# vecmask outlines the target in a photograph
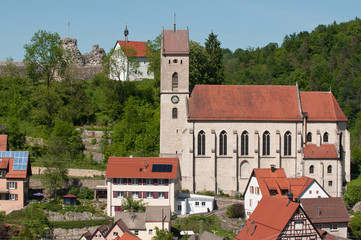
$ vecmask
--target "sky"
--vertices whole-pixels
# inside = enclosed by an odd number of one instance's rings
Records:
[[[77,38],[78,48],[82,54],[90,52],[94,44],[98,44],[108,53],[114,46],[117,40],[124,40],[124,31],[126,23],[129,31],[128,41],[142,41],[153,40],[161,33],[161,29],[173,29],[174,15],[175,15],[177,29],[184,29],[189,28],[190,39],[203,44],[209,33],[213,32],[218,35],[222,48],[228,48],[233,51],[239,48],[245,49],[249,47],[262,47],[273,41],[281,45],[286,35],[303,31],[311,32],[314,28],[321,24],[329,25],[336,21],[337,23],[350,21],[356,17],[360,18],[361,0],[302,0],[297,1],[287,0],[225,0],[221,1],[207,0],[135,0],[102,1],[86,0],[63,0],[59,1],[49,0],[0,0],[0,61],[5,61],[9,56],[16,61],[22,61],[25,53],[23,45],[29,43],[35,32],[42,30],[56,32],[62,37]]]

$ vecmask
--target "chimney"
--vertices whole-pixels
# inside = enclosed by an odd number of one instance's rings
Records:
[[[273,164],[269,166],[271,166],[271,170],[273,174],[274,173],[276,169],[275,165]]]
[[[109,229],[112,227],[113,223],[113,221],[111,220],[109,220]]]

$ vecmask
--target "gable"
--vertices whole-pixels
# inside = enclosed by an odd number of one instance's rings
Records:
[[[316,180],[315,180],[299,195],[298,199],[311,198],[330,198],[330,197],[326,191],[322,188]]]
[[[148,50],[148,46],[147,42],[131,41],[125,42],[127,41],[117,41],[117,42],[114,48],[115,48],[116,50],[117,46],[122,47],[130,48],[135,50],[136,51],[136,55],[133,57],[145,57]]]

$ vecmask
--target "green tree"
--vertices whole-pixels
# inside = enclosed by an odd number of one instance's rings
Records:
[[[126,196],[122,199],[121,206],[123,210],[131,211],[131,210],[135,212],[145,212],[146,205],[143,200],[144,199],[135,200],[130,196]]]
[[[53,33],[42,30],[37,31],[32,38],[30,43],[24,45],[25,53],[26,51],[24,60],[26,67],[26,72],[28,76],[32,79],[34,84],[41,80],[46,82],[48,87],[54,79],[56,73],[59,75],[63,74],[69,62],[64,58],[63,51],[61,45],[61,41],[60,37],[58,33]]]
[[[154,86],[156,91],[155,92],[156,97],[157,95],[157,90],[160,86],[160,72],[161,52],[161,48],[160,50],[161,44],[161,35],[158,35],[153,41],[148,40],[146,55],[149,65],[148,69],[148,73],[153,73],[155,84]]]
[[[209,56],[205,48],[199,44],[200,43],[194,41],[190,41],[189,46],[189,76],[190,84],[206,84],[208,80],[208,66],[210,61]]]
[[[19,235],[24,236],[30,237],[28,238],[30,239],[38,239],[42,237],[46,234],[48,230],[50,225],[48,220],[44,212],[41,210],[37,208],[32,205],[29,205],[29,206],[25,208],[25,217],[22,222],[22,223],[25,227],[24,231]],[[24,239],[28,239],[26,238],[21,238]],[[30,232],[31,234],[28,233]]]
[[[153,237],[152,240],[172,240],[173,238],[173,234],[167,230],[162,230],[157,227],[155,228],[156,232],[156,236]]]
[[[4,69],[3,70],[5,76],[10,77],[19,77],[19,71],[15,64],[14,65],[13,58],[10,57],[6,59],[6,64]]]
[[[206,40],[205,44],[205,48],[209,56],[208,73],[208,79],[207,83],[210,84],[222,84],[224,80],[224,68],[222,60],[222,50],[220,46],[221,42],[217,39],[217,35],[212,32],[211,32]]]
[[[361,237],[361,214],[360,212],[356,212],[352,218],[350,223],[350,227],[353,235],[356,237]]]

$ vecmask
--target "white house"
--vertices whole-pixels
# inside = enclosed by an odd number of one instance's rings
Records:
[[[197,213],[202,213],[209,212],[213,211],[214,207],[214,197],[210,196],[206,196],[197,194],[182,193],[178,193],[178,197],[176,200],[176,211],[178,215],[192,214]]]
[[[116,211],[122,211],[121,204],[122,204],[122,200],[126,195],[131,196],[135,199],[143,199],[148,206],[170,206],[173,213],[175,206],[175,199],[176,199],[180,189],[180,174],[178,164],[178,158],[163,158],[141,157],[110,157],[108,163],[105,176],[107,179],[107,206],[108,216],[114,216]]]
[[[321,187],[315,179],[303,176],[299,178],[287,178],[284,169],[271,167],[272,168],[258,169],[254,169],[250,177],[244,193],[245,214],[248,218],[253,212],[262,198],[265,196],[269,196],[287,200],[291,192],[293,200],[298,200],[308,198],[328,198],[330,197],[326,191]]]

